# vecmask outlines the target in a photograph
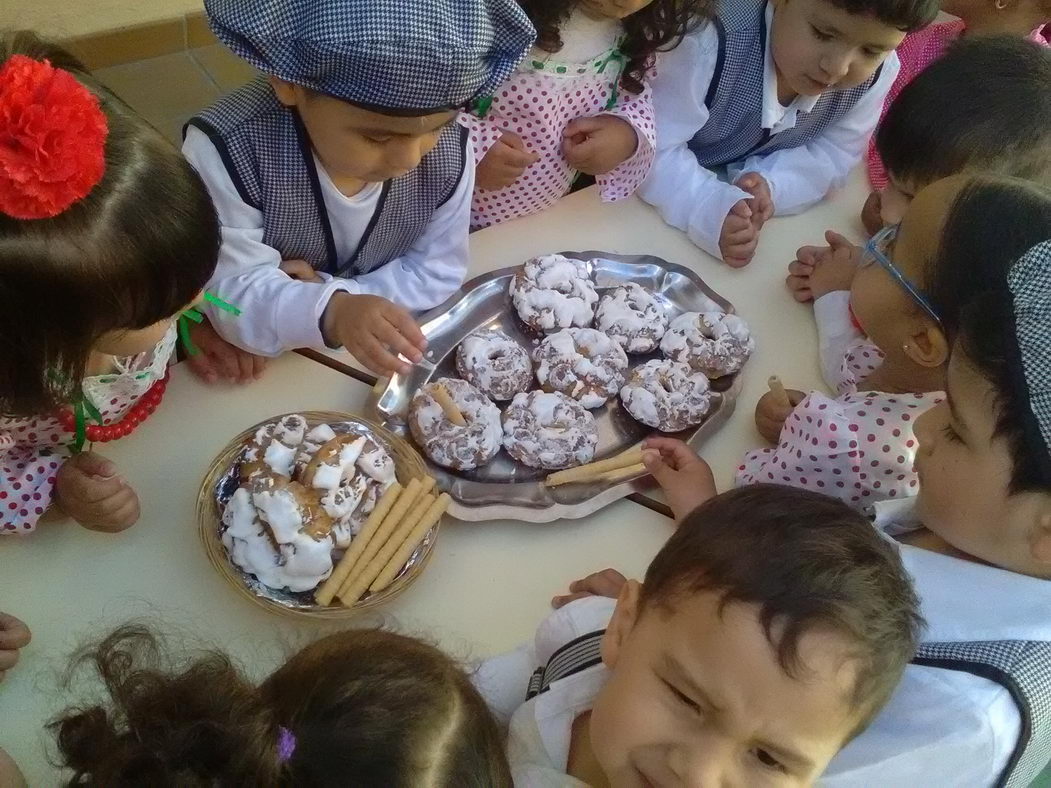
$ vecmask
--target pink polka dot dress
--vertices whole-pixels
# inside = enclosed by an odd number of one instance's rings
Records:
[[[549,208],[568,192],[578,174],[562,155],[563,134],[568,124],[577,118],[608,114],[624,119],[634,128],[639,142],[633,155],[609,172],[596,177],[602,201],[612,202],[632,195],[648,174],[653,158],[655,143],[654,115],[649,86],[639,95],[627,93],[618,82],[625,62],[616,46],[623,33],[620,22],[591,20],[579,10],[572,13],[559,32],[564,46],[555,54],[533,49],[513,76],[496,91],[484,113],[462,114],[459,121],[468,128],[477,163],[506,131],[520,136],[528,150],[540,156],[512,185],[496,191],[474,190],[471,225],[475,230]]]
[[[56,475],[63,462],[71,456],[70,445],[74,438],[53,415],[42,415],[31,417],[0,417],[0,535],[28,534],[51,503]],[[115,360],[115,371],[109,374],[85,378],[82,385],[83,394],[99,411],[105,425],[121,420],[155,382],[163,378],[174,348],[176,333],[174,325],[153,350],[135,357]]]

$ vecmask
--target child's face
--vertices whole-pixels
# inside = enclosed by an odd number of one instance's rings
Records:
[[[824,0],[774,0],[775,15],[771,38],[771,53],[777,71],[779,95],[785,98],[789,94],[813,96],[828,90],[840,90],[854,87],[866,81],[889,54],[904,38],[903,32],[872,17],[852,14]]]
[[[947,400],[926,412],[914,426],[919,445],[914,465],[921,483],[916,505],[923,524],[953,547],[969,555],[1012,571],[1048,576],[1051,545],[1051,494],[1038,492],[1010,493],[1012,462],[1007,440],[994,436],[996,425],[995,390],[957,348],[952,354],[947,373]]]
[[[728,785],[771,786],[807,785],[820,773],[852,732],[857,720],[847,703],[856,674],[847,643],[837,634],[814,632],[804,635],[799,644],[800,676],[787,676],[759,620],[757,606],[733,602],[720,609],[720,596],[711,592],[685,595],[670,607],[654,606],[638,611],[638,583],[626,586],[603,642],[603,657],[612,674],[594,704],[589,723],[592,752],[613,788]]]
[[[386,115],[356,107],[344,101],[306,91],[299,86],[273,79],[275,92],[281,102],[298,110],[317,156],[332,180],[349,179],[367,182],[382,182],[405,174],[418,166],[422,158],[433,149],[443,128],[456,117],[456,112],[451,110],[418,117],[399,117]]]
[[[608,19],[621,20],[648,6],[654,0],[580,0],[579,6],[586,16],[599,20]]]

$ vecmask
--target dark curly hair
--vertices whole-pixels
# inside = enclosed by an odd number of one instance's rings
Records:
[[[688,33],[714,16],[715,0],[654,0],[642,9],[620,21],[626,36],[620,48],[627,61],[619,83],[625,91],[637,94],[642,92],[645,73],[653,64],[655,52],[674,49]],[[536,47],[548,52],[557,52],[564,46],[559,33],[560,27],[569,17],[580,0],[519,0],[537,31]]]
[[[408,788],[419,785],[453,785],[465,788],[512,788],[499,727],[465,673],[446,654],[419,640],[380,630],[349,630],[324,637],[300,651],[257,686],[223,652],[206,652],[185,663],[174,665],[163,642],[146,627],[129,624],[78,655],[69,674],[86,665],[95,669],[109,698],[96,704],[66,710],[47,726],[56,735],[60,765],[73,770],[68,786],[187,788],[210,786],[357,786],[361,788]],[[295,737],[295,749],[284,763],[277,758],[282,727]]]

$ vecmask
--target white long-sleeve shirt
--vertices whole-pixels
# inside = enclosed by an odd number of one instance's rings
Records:
[[[882,351],[867,338],[853,323],[850,316],[850,291],[832,291],[816,299],[813,306],[819,342],[819,355],[823,376],[826,383],[836,394],[842,394],[849,390],[857,388],[883,361]]]
[[[762,155],[750,156],[725,168],[728,182],[720,179],[716,172],[701,166],[686,145],[710,119],[705,99],[716,68],[720,43],[714,26],[708,24],[688,35],[676,49],[662,55],[652,87],[657,129],[657,150],[650,174],[638,193],[657,208],[666,222],[686,232],[689,238],[705,251],[720,259],[719,236],[727,214],[738,201],[752,196],[732,184],[743,173],[756,171],[769,182],[776,215],[799,213],[824,197],[831,188],[841,186],[863,155],[878,120],[886,96],[900,68],[895,53],[888,55],[876,82],[847,114],[807,144]],[[772,136],[795,127],[799,113],[812,110],[819,97],[798,96],[787,108],[777,98],[777,80],[769,46],[773,11],[771,3],[766,10],[767,30],[761,120]]]
[[[242,310],[240,318],[206,305],[211,323],[226,340],[258,355],[273,356],[297,347],[325,348],[319,322],[330,299],[336,291],[382,296],[413,312],[439,305],[462,284],[468,264],[468,233],[475,167],[469,145],[462,179],[450,199],[436,210],[425,231],[407,253],[363,275],[348,279],[323,275],[324,283],[295,281],[278,268],[282,260],[279,251],[263,242],[263,213],[243,201],[210,138],[192,125],[187,131],[182,152],[203,178],[215,205],[221,226],[222,242],[217,268],[207,288]],[[355,251],[378,204],[382,184],[370,184],[353,197],[342,195],[317,161],[317,171],[332,230],[337,258],[348,259]]]

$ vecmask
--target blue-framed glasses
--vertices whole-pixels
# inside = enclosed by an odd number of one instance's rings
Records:
[[[902,273],[891,260],[888,255],[888,251],[898,235],[899,225],[890,225],[877,232],[866,244],[863,251],[860,264],[863,267],[875,262],[894,278],[898,283],[935,323],[941,326],[941,319],[927,298]]]

